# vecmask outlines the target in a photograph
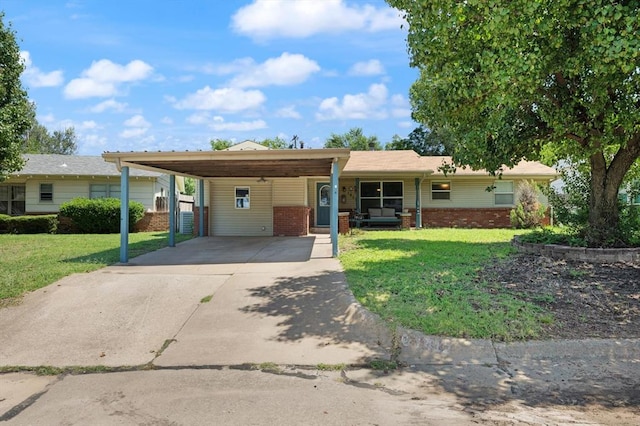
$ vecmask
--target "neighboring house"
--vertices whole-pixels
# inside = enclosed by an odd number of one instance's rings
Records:
[[[121,175],[115,164],[105,162],[101,156],[88,156],[41,154],[24,154],[26,163],[22,170],[12,173],[7,180],[0,183],[0,214],[18,215],[51,214],[59,213],[60,204],[79,197],[92,198],[121,197]],[[169,176],[155,171],[132,169],[130,175],[130,200],[139,202],[144,205],[147,217],[141,223],[146,230],[168,230],[167,214],[168,200]],[[183,183],[183,178],[176,179],[178,189]]]
[[[520,181],[531,180],[547,185],[558,176],[555,170],[536,162],[524,162],[511,169],[505,169],[501,180],[491,176],[486,172],[458,169],[456,173],[445,176],[438,169],[449,157],[422,157],[413,151],[353,151],[338,149],[270,150],[256,147],[254,143],[244,142],[224,151],[139,153],[104,153],[104,159],[132,168],[159,169],[199,179],[195,204],[199,206],[199,190],[203,187],[204,235],[227,236],[257,236],[306,235],[312,227],[326,227],[330,225],[333,207],[331,177],[339,175],[337,189],[340,230],[349,224],[348,217],[367,212],[370,207],[391,207],[401,217],[403,226],[509,227],[509,213],[517,201],[517,188]],[[196,206],[194,222],[198,228],[200,207]],[[487,191],[487,187],[494,187],[494,191]]]

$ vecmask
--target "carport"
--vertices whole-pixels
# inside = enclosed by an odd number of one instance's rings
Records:
[[[169,175],[169,194],[175,194],[175,176],[191,177],[198,181],[198,196],[197,205],[201,210],[205,207],[204,184],[206,180],[221,178],[254,178],[259,179],[315,177],[330,178],[332,200],[338,200],[338,179],[349,157],[350,149],[286,149],[284,150],[243,150],[164,152],[106,152],[101,156],[108,162],[114,162],[121,174],[121,234],[120,263],[128,263],[129,222],[129,168],[135,168],[158,172]],[[338,203],[331,203],[330,229],[333,257],[338,255]],[[175,218],[176,206],[175,199],[172,195],[169,199],[169,247],[175,247]],[[204,237],[204,214],[199,214],[198,237]]]

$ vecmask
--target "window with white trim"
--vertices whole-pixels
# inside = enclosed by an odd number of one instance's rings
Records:
[[[105,198],[121,198],[121,188],[120,184],[90,184],[90,199]]]
[[[501,180],[494,182],[493,188],[494,186],[494,199],[495,205],[514,205],[514,185],[513,181],[503,181]]]
[[[250,187],[235,187],[235,209],[250,209]]]
[[[13,215],[25,215],[25,185],[0,185],[0,214]]]
[[[451,186],[450,181],[431,181],[431,200],[451,200]]]
[[[394,208],[396,212],[401,212],[403,207],[403,181],[375,181],[373,182],[360,182],[360,192],[359,190],[361,212],[366,213],[369,208]]]
[[[41,183],[40,185],[39,198],[40,202],[53,202],[53,184],[51,183]]]

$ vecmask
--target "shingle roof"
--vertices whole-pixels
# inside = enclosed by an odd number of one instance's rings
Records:
[[[419,154],[412,150],[394,150],[390,151],[351,151],[349,159],[342,173],[359,173],[372,172],[383,173],[406,172],[413,172],[424,173],[429,171],[424,168]]]
[[[120,176],[121,174],[117,169],[115,164],[107,162],[100,156],[85,156],[69,155],[47,154],[26,154],[23,156],[27,162],[21,171],[12,174],[18,175],[83,176]],[[138,169],[130,168],[129,174],[133,177],[157,177],[161,175],[160,173]]]
[[[555,169],[534,161],[522,161],[512,168],[505,168],[503,172],[503,176],[545,176],[551,178],[555,177],[559,174]],[[444,164],[452,164],[452,159],[448,156],[426,156],[421,158],[424,169],[429,169],[434,171],[434,175],[445,175],[438,168]],[[487,170],[473,170],[468,167],[464,168],[458,167],[455,173],[456,176],[488,176]]]

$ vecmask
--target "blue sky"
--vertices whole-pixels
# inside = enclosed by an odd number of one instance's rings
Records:
[[[296,134],[309,147],[320,148],[331,133],[343,133],[354,127],[362,127],[366,135],[376,135],[384,145],[395,134],[405,137],[416,125],[411,119],[408,91],[418,72],[410,68],[401,17],[382,0],[208,0],[128,0],[101,1],[97,0],[3,0],[0,4],[5,24],[12,23],[27,68],[22,79],[31,99],[37,104],[37,119],[51,131],[75,126],[79,155],[97,155],[105,151],[182,150],[210,149],[210,139],[259,140],[279,136],[289,141]]]

